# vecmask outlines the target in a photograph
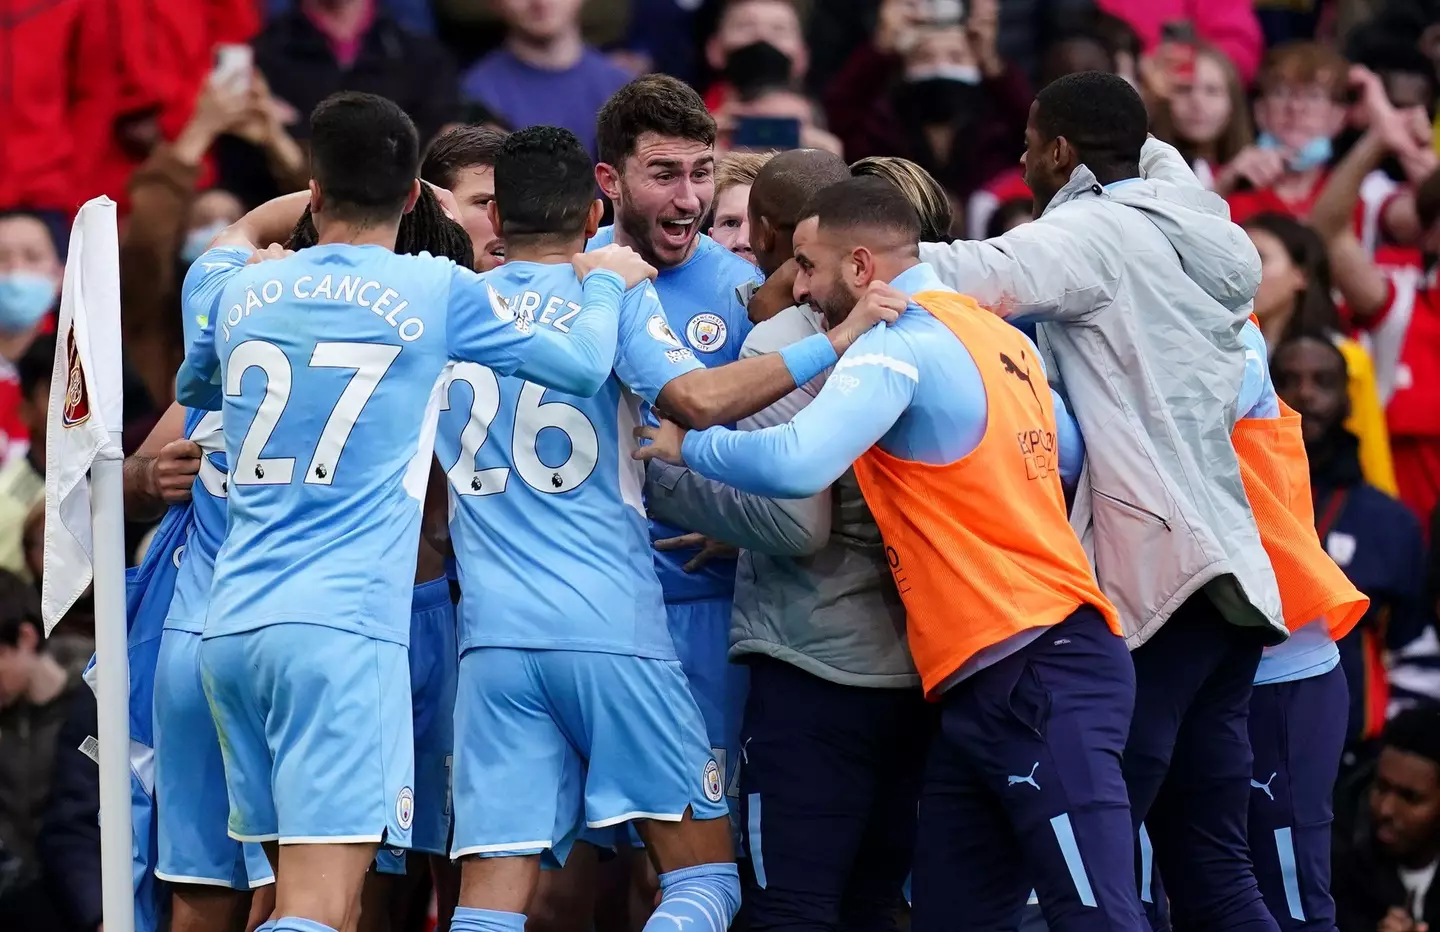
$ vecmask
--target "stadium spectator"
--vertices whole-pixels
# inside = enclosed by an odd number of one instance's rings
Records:
[[[1262,260],[1262,281],[1256,294],[1254,310],[1268,347],[1273,353],[1286,339],[1300,333],[1327,333],[1345,357],[1349,379],[1346,429],[1359,439],[1359,456],[1366,480],[1390,496],[1397,491],[1388,437],[1369,354],[1359,343],[1340,334],[1340,320],[1332,295],[1329,265],[1325,247],[1316,232],[1284,214],[1266,213],[1250,218],[1245,227]]]
[[[1276,390],[1284,402],[1301,414],[1318,533],[1329,554],[1372,604],[1357,628],[1339,642],[1341,658],[1351,696],[1347,745],[1374,739],[1383,724],[1390,698],[1385,653],[1398,651],[1425,634],[1431,624],[1429,607],[1423,597],[1425,551],[1419,523],[1402,505],[1362,476],[1360,442],[1346,426],[1349,405],[1346,357],[1329,333],[1299,330],[1277,344],[1271,365]]]
[[[908,0],[885,0],[873,39],[857,48],[828,88],[826,102],[831,124],[851,159],[894,154],[918,163],[938,179],[961,203],[989,179],[1014,165],[1022,145],[1025,120],[1032,92],[1023,72],[1001,59],[997,44],[999,0],[978,0],[964,26],[936,27],[928,26],[924,4]]]
[[[732,152],[723,157],[716,166],[713,220],[709,235],[727,249],[752,262],[756,259],[750,240],[749,200],[752,186],[758,173],[772,157],[774,153]]]
[[[459,115],[456,70],[450,53],[435,40],[408,30],[370,0],[298,0],[294,9],[269,21],[254,42],[254,64],[267,81],[279,111],[297,140],[309,141],[308,116],[318,102],[340,89],[376,93],[396,101],[414,121],[423,144]],[[288,190],[277,184],[257,147],[228,141],[219,152],[223,182],[250,207]]]
[[[608,98],[633,77],[582,40],[580,24],[581,0],[499,0],[495,5],[507,25],[505,44],[465,72],[461,85],[463,96],[485,104],[515,129],[541,124],[559,126],[573,131],[591,153],[595,152],[595,115]]]
[[[45,458],[46,420],[56,343],[54,337],[46,336],[35,341],[18,363],[19,387],[16,409],[31,441],[24,453],[14,456],[0,468],[0,569],[27,579],[32,578],[23,544],[25,523],[33,508],[43,503]]]
[[[1253,142],[1246,92],[1233,63],[1213,46],[1197,45],[1193,48],[1193,73],[1187,76],[1168,67],[1162,73],[1159,61],[1146,68],[1146,89],[1152,93],[1151,104],[1155,135],[1176,147],[1187,160],[1204,186],[1213,189],[1216,172]]]
[[[28,442],[27,426],[22,417],[21,400],[15,365],[24,355],[38,333],[50,325],[49,313],[57,303],[63,270],[52,236],[41,218],[31,213],[0,214],[0,463],[7,462],[24,453]]]
[[[743,94],[733,93],[715,114],[717,125],[716,151],[720,153],[728,152],[734,145],[735,132],[743,118],[752,117],[792,120],[797,124],[799,148],[822,149],[838,156],[842,154],[843,146],[840,140],[824,128],[824,112],[820,106],[801,92],[787,86],[775,85]]]
[[[1328,46],[1306,41],[1289,43],[1268,52],[1258,77],[1259,93],[1253,112],[1259,137],[1217,173],[1214,189],[1229,200],[1233,220],[1240,222],[1255,214],[1268,211],[1286,213],[1303,218],[1308,216],[1320,192],[1333,152],[1333,140],[1345,126],[1349,66],[1345,59]]]
[[[1177,22],[1189,24],[1198,38],[1216,46],[1235,66],[1246,85],[1255,74],[1264,46],[1263,38],[1251,0],[1120,0],[1096,0],[1101,9],[1126,21],[1140,37],[1146,54],[1153,53],[1163,40],[1163,27]]]
[[[189,263],[208,247],[211,239],[245,212],[239,198],[224,189],[199,190],[207,158],[222,134],[246,132],[256,142],[266,142],[277,186],[292,190],[305,186],[305,157],[266,103],[264,79],[257,73],[250,89],[210,82],[199,93],[190,119],[173,143],[161,143],[130,179],[132,211],[120,241],[123,334],[132,357],[144,361],[138,372],[152,398],[166,406],[172,397],[174,373],[185,353],[177,316],[179,283]]]
[[[80,685],[79,673],[86,657],[56,656],[43,634],[37,592],[12,572],[0,571],[0,847],[19,858],[19,875],[0,900],[0,926],[16,929],[51,928],[53,908],[41,882],[36,846],[41,825],[42,807],[49,787],[57,735],[68,713],[71,693]]]
[[[1440,920],[1440,884],[1434,883],[1440,852],[1440,710],[1433,706],[1403,712],[1386,726],[1367,804],[1351,833],[1337,834],[1334,864],[1334,894],[1339,932],[1422,932],[1430,921]]]
[[[809,64],[809,54],[795,0],[722,0],[720,17],[715,30],[705,44],[706,62],[719,77],[704,95],[707,107],[716,112],[735,94],[750,98],[756,90],[777,86],[788,86],[804,80]]]
[[[86,741],[98,734],[96,695],[89,688],[73,689],[68,714],[55,740],[55,759],[36,844],[44,885],[60,917],[67,921],[64,932],[96,932],[101,929],[102,909],[99,816],[99,782],[97,762],[81,750]]]

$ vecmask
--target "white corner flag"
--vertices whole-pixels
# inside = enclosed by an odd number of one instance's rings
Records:
[[[134,929],[130,792],[129,682],[124,574],[121,323],[116,205],[102,196],[83,205],[72,228],[62,292],[47,422],[45,527],[42,614],[47,636],[94,580],[103,915],[108,932],[130,932]]]

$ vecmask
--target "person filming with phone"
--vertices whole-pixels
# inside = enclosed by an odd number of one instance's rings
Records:
[[[841,139],[849,160],[892,154],[911,159],[933,175],[959,200],[1014,164],[1016,140],[1022,138],[1032,91],[1025,74],[1000,57],[997,46],[999,0],[969,0],[963,3],[932,0],[884,0],[874,35],[854,52],[830,86],[825,101],[832,131]]]

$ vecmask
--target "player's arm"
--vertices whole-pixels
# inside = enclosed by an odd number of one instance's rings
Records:
[[[219,411],[221,400],[219,381],[219,359],[215,341],[215,330],[222,311],[220,301],[224,287],[233,276],[243,270],[252,252],[244,247],[223,246],[211,248],[192,264],[182,285],[182,322],[187,352],[176,378],[176,399],[182,406]]]
[[[515,314],[482,276],[453,265],[447,323],[450,358],[480,363],[502,376],[512,375],[565,393],[583,397],[593,396],[604,385],[614,366],[620,310],[627,289],[654,275],[656,271],[626,247],[610,246],[574,257],[573,263],[582,282],[582,307],[564,334]]]
[[[1066,321],[1081,320],[1109,304],[1116,292],[1123,269],[1123,256],[1093,229],[1085,230],[1050,221],[1025,224],[999,237],[982,241],[958,241],[948,244],[920,244],[920,259],[933,267],[944,284],[973,297],[978,303],[1001,316]]]
[[[274,243],[285,243],[310,202],[310,192],[306,190],[277,197],[255,208],[220,233],[211,244],[211,248],[222,247],[240,248],[255,251]]]
[[[199,470],[201,451],[197,444],[184,438],[185,408],[173,402],[138,449],[124,460],[124,509],[128,521],[145,521],[158,519],[170,504],[182,503],[189,500],[194,479]]]
[[[636,452],[638,459],[660,458],[675,465],[686,465],[705,476],[754,494],[786,498],[805,498],[831,485],[855,460],[889,431],[911,403],[919,375],[912,355],[903,341],[889,336],[885,327],[878,327],[854,343],[814,401],[787,424],[756,431],[736,431],[716,426],[703,431],[688,431],[671,422],[663,422],[660,428],[643,428],[637,433],[654,441]]]
[[[1052,385],[1050,389],[1056,427],[1056,441],[1058,449],[1060,473],[1063,486],[1067,489],[1074,489],[1085,462],[1085,443],[1077,422],[1069,410],[1063,395]],[[1026,332],[1035,359],[1039,362],[1042,373],[1046,372],[1043,355],[1039,351],[1031,334]]]
[[[766,408],[830,368],[860,337],[879,322],[893,322],[905,309],[908,299],[900,292],[879,282],[873,283],[843,324],[824,334],[814,334],[777,352],[744,359],[723,366],[697,370],[666,384],[655,405],[667,417],[684,426],[696,430],[734,422]]]
[[[828,541],[831,524],[831,494],[828,488],[804,499],[770,498],[743,492],[689,470],[653,458],[647,465],[646,505],[653,518],[750,550],[785,557],[800,557],[819,551]],[[808,391],[801,387],[736,426],[741,430],[759,430],[789,422],[813,400]],[[741,359],[755,357],[794,342],[784,318],[758,324],[740,349]]]
[[[1246,321],[1241,332],[1241,340],[1245,350],[1245,363],[1237,406],[1237,417],[1242,418],[1275,418],[1280,416],[1279,402],[1269,370],[1268,349],[1262,331],[1252,322]]]

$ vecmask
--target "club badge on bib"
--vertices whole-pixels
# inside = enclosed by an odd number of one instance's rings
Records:
[[[686,327],[686,336],[692,348],[698,352],[713,353],[723,347],[727,338],[727,330],[725,322],[720,316],[713,313],[705,312],[692,317]]]

